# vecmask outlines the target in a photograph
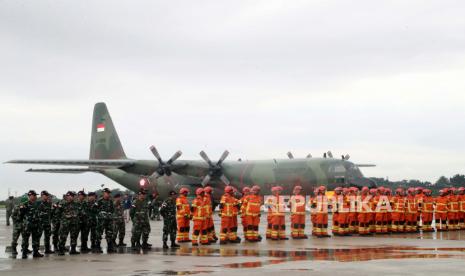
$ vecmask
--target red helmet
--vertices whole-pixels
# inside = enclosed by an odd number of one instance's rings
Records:
[[[202,195],[200,194],[204,193],[204,189],[203,188],[200,188],[196,189],[196,195]]]
[[[336,191],[341,191],[342,193],[343,189],[342,187],[337,187],[333,190]]]
[[[449,192],[449,188],[446,188],[442,189],[443,193],[448,193]]]
[[[232,186],[227,186],[224,188],[224,192],[227,193],[232,193],[234,190]]]
[[[364,186],[361,191],[364,192],[368,192],[369,190],[370,189],[366,186]]]
[[[415,192],[415,188],[411,187],[407,189],[407,192],[410,194]]]
[[[259,193],[260,189],[261,190],[259,186],[258,185],[254,185],[251,190],[251,192],[258,193]]]
[[[386,188],[388,189],[385,189],[385,194],[387,195],[391,195],[392,194],[392,190],[390,188]]]
[[[462,194],[465,192],[465,188],[463,187],[459,187],[458,190],[459,193]]]
[[[416,186],[415,191],[423,191],[424,188],[422,187],[417,187]]]
[[[370,194],[374,195],[375,194],[377,193],[377,189],[376,188],[372,188],[371,190],[370,188]]]
[[[296,191],[301,191],[302,189],[302,187],[298,185],[296,186],[295,186],[293,190]]]
[[[280,192],[284,189],[280,186],[275,186],[273,187],[272,187],[271,191],[274,192]]]
[[[185,188],[181,188],[179,192],[181,194],[188,194],[189,193],[189,189]]]
[[[423,192],[427,195],[431,195],[431,193],[432,191],[428,189],[423,189]]]
[[[252,190],[248,187],[244,187],[242,190],[243,195],[244,193],[248,193]]]
[[[209,186],[208,186],[204,188],[204,192],[210,194],[212,192],[212,188]]]
[[[443,189],[439,190],[439,192],[441,195],[446,193],[447,191],[446,187],[445,189]]]
[[[343,194],[347,194],[349,192],[349,188],[343,188],[342,190]]]
[[[401,188],[397,188],[395,191],[396,193],[401,194],[405,191]]]

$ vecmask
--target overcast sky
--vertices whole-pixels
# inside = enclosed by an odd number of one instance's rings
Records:
[[[166,158],[179,148],[184,152],[183,158],[196,159],[203,148],[214,160],[227,148],[231,153],[230,158],[256,159],[285,157],[289,149],[299,158],[311,153],[316,156],[329,149],[336,155],[349,153],[355,163],[376,163],[377,167],[363,169],[365,176],[388,177],[393,180],[414,179],[434,181],[440,176],[465,172],[465,3],[461,1],[355,1],[114,1],[2,1],[0,8],[0,161],[22,158],[88,158],[92,109],[96,102],[103,101],[107,103],[127,155],[133,158],[153,159],[148,147],[154,143]],[[10,192],[21,194],[31,188],[60,194],[70,189],[93,189],[103,182],[112,188],[120,186],[102,176],[92,174],[72,175],[30,174],[22,172],[29,166],[0,164],[0,199]]]

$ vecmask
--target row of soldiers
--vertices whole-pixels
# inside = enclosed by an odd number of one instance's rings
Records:
[[[66,250],[65,245],[69,235],[70,245],[69,254],[75,254],[91,252],[102,253],[101,242],[104,233],[106,241],[108,254],[115,252],[117,246],[124,246],[125,228],[124,210],[121,200],[121,195],[117,194],[112,197],[110,189],[104,188],[102,198],[98,198],[92,191],[87,194],[83,191],[76,193],[70,191],[65,194],[63,200],[53,203],[51,195],[46,191],[40,192],[41,199],[37,201],[37,193],[32,190],[28,192],[28,200],[14,207],[12,214],[13,221],[12,248],[13,255],[17,255],[17,244],[20,234],[22,238],[22,258],[26,258],[29,253],[33,253],[33,257],[44,257],[39,251],[39,247],[42,234],[44,238],[45,254],[51,254],[55,252],[60,255],[64,255]],[[149,214],[148,210],[149,206],[146,201],[146,190],[141,190],[131,207],[130,214],[133,224],[131,245],[134,250],[147,249],[151,247],[148,241],[150,231]],[[76,249],[79,234],[81,244],[79,253]],[[28,250],[30,236],[32,240],[32,252]],[[90,235],[90,248],[87,246]],[[175,213],[175,208],[173,207],[171,213]],[[51,248],[51,241],[53,244],[54,252]],[[168,213],[162,208],[161,212]]]
[[[240,216],[246,241],[255,242],[262,240],[258,230],[263,205],[267,210],[267,221],[266,238],[273,240],[284,240],[288,239],[286,235],[285,216],[289,208],[291,223],[291,236],[295,239],[304,239],[308,238],[305,232],[306,219],[309,208],[312,226],[312,235],[318,237],[329,237],[328,224],[328,214],[332,213],[332,235],[345,236],[354,234],[367,235],[373,234],[415,232],[421,231],[428,232],[434,231],[432,224],[434,218],[437,231],[465,229],[465,188],[453,188],[441,190],[439,196],[433,198],[431,190],[419,187],[406,189],[398,188],[393,196],[390,189],[382,187],[370,189],[364,186],[361,190],[355,187],[347,188],[337,187],[334,191],[334,196],[328,198],[325,186],[320,186],[314,190],[314,194],[308,201],[302,193],[303,189],[300,185],[294,187],[292,196],[286,200],[282,194],[283,188],[279,186],[271,187],[272,195],[263,199],[260,195],[260,186],[247,187],[243,189],[241,198],[235,198],[235,189],[231,186],[226,186],[219,205],[219,214],[221,218],[220,243],[237,243],[242,240],[237,236],[238,218]],[[177,242],[191,242],[195,246],[199,244],[207,245],[217,241],[213,223],[212,200],[212,191],[210,187],[196,189],[196,197],[190,206],[187,198],[189,190],[183,187],[176,201],[177,215]],[[192,240],[189,236],[191,219],[193,223]]]

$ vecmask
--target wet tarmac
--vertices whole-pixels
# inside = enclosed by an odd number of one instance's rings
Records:
[[[338,273],[346,275],[373,275],[379,273],[383,275],[465,275],[465,231],[385,235],[365,237],[351,236],[353,237],[312,238],[305,240],[273,241],[263,241],[259,243],[247,243],[224,245],[217,244],[208,246],[192,247],[188,244],[182,244],[181,249],[161,249],[161,235],[162,221],[151,221],[152,230],[150,241],[154,246],[152,250],[134,253],[127,248],[120,248],[117,254],[85,254],[74,256],[60,256],[52,255],[39,259],[12,259],[6,249],[9,245],[11,236],[11,227],[6,227],[4,221],[5,211],[0,210],[0,275],[132,275],[136,276],[157,275],[233,275],[240,273],[247,275],[261,274],[280,275],[286,273],[294,275],[334,275]],[[130,242],[130,222],[127,226],[126,244]],[[261,230],[265,229],[263,223]]]

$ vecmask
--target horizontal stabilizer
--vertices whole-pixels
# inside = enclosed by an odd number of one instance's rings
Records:
[[[376,167],[376,165],[374,164],[356,164],[356,166],[361,167]]]
[[[56,173],[75,174],[87,172],[98,172],[102,171],[102,169],[94,168],[69,168],[63,169],[65,168],[53,168],[49,169],[29,169],[25,172],[31,172],[50,173]]]
[[[90,166],[99,166],[116,167],[120,168],[130,166],[134,164],[134,160],[12,160],[5,163],[22,164],[29,164],[52,165],[57,165]]]

